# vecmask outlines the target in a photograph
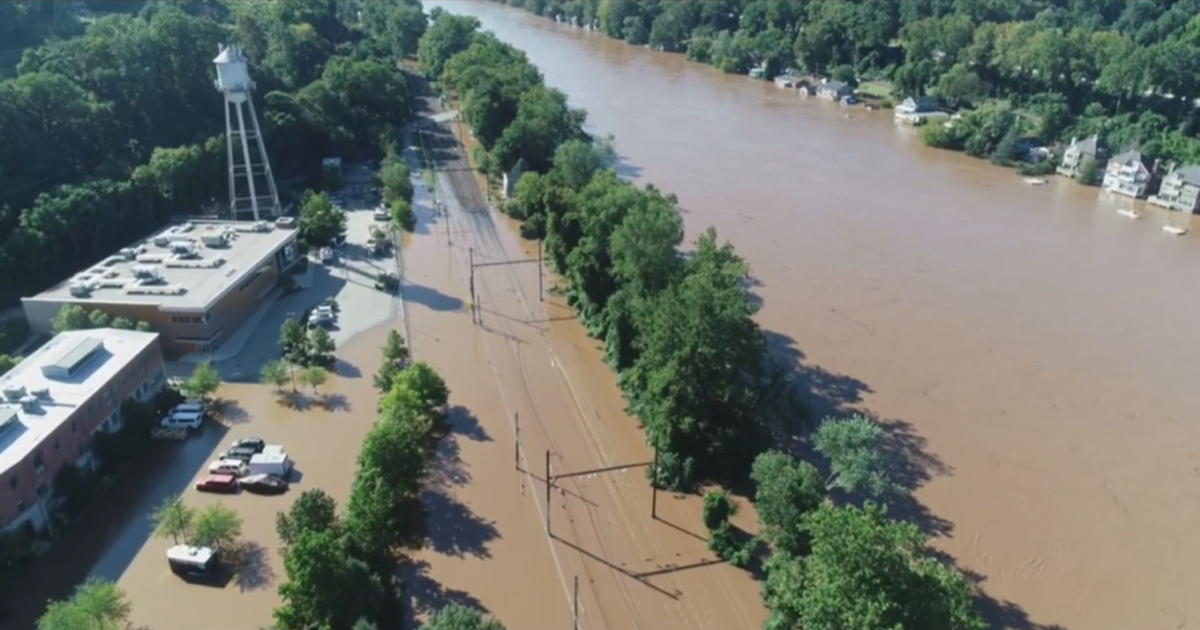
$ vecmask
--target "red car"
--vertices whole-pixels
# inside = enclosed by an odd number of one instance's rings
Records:
[[[233,475],[225,474],[212,474],[203,478],[196,483],[196,489],[200,491],[217,492],[232,492],[237,490],[238,486],[237,478]]]

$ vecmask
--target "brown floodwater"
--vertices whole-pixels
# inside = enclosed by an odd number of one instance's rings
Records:
[[[791,353],[818,411],[867,410],[889,424],[909,462],[905,481],[915,487],[915,504],[898,507],[936,536],[936,545],[981,580],[990,617],[999,625],[1019,627],[1059,624],[1069,629],[1177,628],[1198,624],[1200,578],[1189,568],[1200,552],[1199,400],[1187,391],[1200,354],[1200,245],[1194,233],[1177,238],[1161,233],[1162,213],[1056,178],[1044,187],[1026,186],[1015,173],[966,156],[923,147],[911,129],[894,126],[888,112],[873,113],[797,96],[770,85],[566,26],[490,2],[426,2],[479,18],[485,28],[527,53],[552,85],[589,113],[589,131],[615,135],[623,174],[678,194],[689,236],[713,224],[749,261],[764,303],[758,320],[779,349]],[[1134,221],[1115,212],[1132,206],[1144,214]]]

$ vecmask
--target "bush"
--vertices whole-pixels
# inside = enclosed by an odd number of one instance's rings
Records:
[[[894,103],[892,99],[886,98],[881,100],[879,105],[883,109],[890,109],[894,108]]]
[[[1102,177],[1102,170],[1098,161],[1094,159],[1088,158],[1080,167],[1078,181],[1084,185],[1095,186],[1101,185]]]
[[[391,202],[390,209],[391,218],[393,225],[400,229],[411,232],[415,227],[415,216],[411,207],[410,203],[401,199],[397,199]]]
[[[1018,166],[1018,171],[1021,175],[1028,176],[1037,176],[1053,174],[1056,169],[1056,161],[1052,159],[1046,159],[1033,163],[1023,163]]]
[[[723,526],[727,526],[730,518],[736,511],[736,506],[731,502],[727,490],[714,490],[708,492],[704,495],[702,517],[704,523],[710,532],[714,532]]]
[[[388,272],[380,272],[376,277],[375,283],[374,287],[378,290],[393,293],[399,288],[399,279],[394,273]]]
[[[724,523],[710,533],[708,548],[724,560],[740,568],[748,566],[754,557],[758,547],[758,539],[752,537],[741,541],[737,530],[728,523]]]

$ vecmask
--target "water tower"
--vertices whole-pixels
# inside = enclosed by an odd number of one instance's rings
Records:
[[[247,59],[238,45],[221,45],[219,54],[213,61],[217,69],[216,88],[224,95],[227,144],[228,180],[231,213],[234,219],[249,211],[257,222],[262,213],[273,217],[281,212],[276,188],[251,95],[254,85],[248,73]]]

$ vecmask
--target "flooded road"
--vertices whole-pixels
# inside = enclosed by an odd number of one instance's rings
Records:
[[[966,156],[924,148],[911,129],[896,128],[887,112],[848,110],[665,54],[631,46],[488,2],[425,3],[477,16],[488,30],[527,53],[551,84],[588,112],[591,132],[615,135],[624,174],[679,195],[689,237],[712,224],[748,259],[765,305],[758,319],[778,349],[791,353],[819,413],[861,408],[887,421],[913,465],[906,471],[920,506],[903,506],[964,569],[979,574],[992,620],[1017,628],[1058,624],[1071,629],[1177,628],[1200,624],[1200,579],[1189,567],[1200,552],[1200,454],[1200,400],[1189,394],[1192,371],[1200,359],[1200,246],[1195,233],[1176,238],[1161,233],[1162,215],[1149,210],[1136,222],[1115,213],[1127,203],[1057,178],[1044,187],[1026,187],[1015,173]]]

